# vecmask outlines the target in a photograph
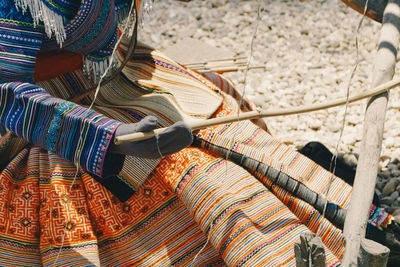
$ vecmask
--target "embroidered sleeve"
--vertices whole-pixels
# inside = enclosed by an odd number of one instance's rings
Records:
[[[0,88],[0,123],[9,130],[32,143],[73,162],[78,163],[82,168],[91,173],[101,177],[106,177],[117,174],[121,170],[124,160],[124,156],[115,154],[110,155],[107,151],[116,129],[121,123],[106,117],[92,110],[89,110],[76,104],[53,97],[40,87],[31,84],[14,82],[14,83],[3,83]]]

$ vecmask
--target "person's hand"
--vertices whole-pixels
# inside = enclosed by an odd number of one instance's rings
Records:
[[[192,143],[193,139],[190,127],[183,122],[177,122],[158,135],[158,138],[154,137],[150,139],[134,142],[118,145],[112,144],[110,148],[110,152],[146,158],[150,158],[155,159],[175,153],[188,146]],[[157,126],[157,118],[153,116],[147,116],[137,123],[127,124],[123,124],[116,129],[115,137],[136,132],[148,132],[154,130]]]

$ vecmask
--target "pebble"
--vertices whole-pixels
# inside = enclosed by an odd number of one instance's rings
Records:
[[[392,170],[391,171],[391,176],[396,177],[400,177],[400,170],[398,169],[394,169]]]
[[[397,183],[398,181],[395,179],[390,179],[383,188],[382,191],[382,193],[386,196],[388,196],[393,193],[396,189]]]
[[[390,196],[391,197],[393,202],[396,200],[397,200],[397,199],[400,195],[398,191],[394,191]]]
[[[392,204],[393,200],[390,196],[386,196],[388,197],[384,197],[380,199],[380,203],[383,205],[391,206],[390,205]]]

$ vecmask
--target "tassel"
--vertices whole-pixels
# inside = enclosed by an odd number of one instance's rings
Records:
[[[116,69],[117,65],[117,61],[115,57],[113,57],[97,58],[87,56],[84,61],[84,64],[83,69],[86,76],[94,81],[94,83],[97,83],[102,75],[106,73],[105,79],[111,75],[112,71]]]
[[[139,13],[138,16],[141,27],[143,25],[144,16],[149,16],[153,8],[154,0],[143,0],[139,9]],[[130,15],[132,15],[132,18],[128,18],[130,10],[130,7],[125,7],[117,11],[117,20],[119,24],[129,23],[129,25],[133,25],[135,19],[133,17],[135,17],[134,13]]]
[[[143,0],[141,4],[139,15],[139,19],[140,25],[142,28],[144,24],[144,21],[143,23],[145,17],[149,17],[151,12],[153,8],[154,0]]]
[[[62,44],[66,38],[66,34],[63,22],[62,16],[56,13],[50,9],[40,0],[15,0],[15,4],[16,8],[20,8],[25,13],[29,8],[33,21],[35,28],[41,20],[44,25],[46,34],[50,39],[54,34],[56,41],[62,48]]]

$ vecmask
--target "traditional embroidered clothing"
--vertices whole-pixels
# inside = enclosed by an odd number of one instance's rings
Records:
[[[43,0],[0,0],[0,5],[2,9],[0,13],[1,55],[8,63],[0,67],[1,80],[12,81],[34,81],[29,79],[33,73],[36,54],[39,50],[44,51],[54,51],[62,48],[71,51],[83,53],[86,57],[87,71],[93,72],[95,77],[100,76],[104,71],[108,63],[109,58],[117,40],[117,22],[122,20],[131,6],[131,0],[107,0],[103,1],[87,0],[81,2],[75,0],[65,1]]]
[[[75,178],[76,168],[72,162],[79,138],[77,130],[82,121],[83,107],[60,99],[68,99],[94,86],[79,68],[82,64],[80,57],[57,55],[51,60],[68,68],[51,76],[36,73],[37,85],[15,82],[1,84],[0,95],[0,123],[16,134],[32,142],[11,158],[0,174],[0,265],[25,266],[55,265],[152,266],[225,266],[295,266],[293,244],[303,232],[321,230],[328,266],[338,266],[344,251],[342,233],[312,206],[269,180],[261,173],[252,173],[204,148],[189,147],[175,154],[156,160],[126,156],[124,163],[112,163],[114,170],[123,167],[118,175],[105,175],[110,159],[106,154],[113,130],[121,123],[136,122],[148,115],[156,116],[161,126],[167,126],[177,121],[222,116],[236,113],[239,108],[235,100],[225,92],[237,93],[229,83],[220,76],[208,75],[213,81],[172,61],[157,51],[141,44],[122,73],[101,89],[95,107],[83,124],[85,128],[84,148],[80,157],[81,168]],[[210,143],[229,149],[266,164],[277,171],[300,182],[316,193],[322,193],[329,184],[331,174],[305,157],[281,143],[250,121],[212,127],[198,132],[197,136]],[[5,80],[21,77],[24,70],[18,68],[28,63],[26,75],[31,75],[36,47],[30,55],[26,51],[14,53],[15,61],[6,56],[9,52],[0,52],[3,66],[0,79]],[[328,199],[343,208],[348,208],[351,187],[334,176]],[[371,212],[371,224],[385,228],[391,220],[391,216],[382,210],[372,207]],[[92,1],[84,0],[79,8],[83,8],[86,3],[107,2],[95,16],[106,13],[124,1]],[[10,140],[21,140],[9,134],[0,141],[1,148],[8,150],[10,146],[2,146]],[[3,51],[10,51],[17,46],[17,42],[5,44]],[[43,1],[47,6],[51,3],[61,6],[65,1]],[[90,104],[93,96],[89,95],[81,103]],[[121,46],[120,56],[125,55],[125,47]],[[250,103],[242,108],[252,109]],[[66,25],[67,43],[69,31]],[[33,61],[22,60],[25,56]]]

